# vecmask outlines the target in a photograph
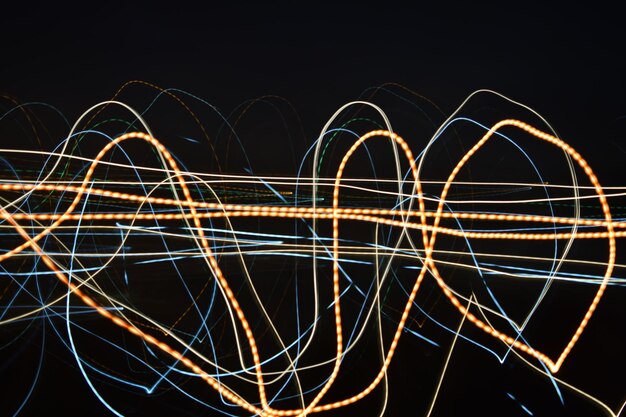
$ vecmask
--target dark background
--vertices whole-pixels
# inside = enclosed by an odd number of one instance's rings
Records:
[[[354,4],[314,6],[300,4],[209,6],[197,8],[179,1],[164,6],[101,2],[76,8],[36,5],[3,7],[0,17],[0,90],[23,102],[42,101],[58,107],[72,121],[93,104],[111,97],[124,82],[138,78],[165,87],[176,87],[198,95],[227,111],[247,99],[267,94],[283,96],[296,107],[311,143],[329,116],[342,104],[356,98],[367,88],[390,82],[401,84],[436,102],[444,112],[451,112],[471,92],[482,87],[496,90],[537,110],[556,128],[560,135],[584,154],[596,169],[603,185],[623,185],[623,162],[626,158],[626,57],[624,53],[626,29],[620,12],[599,5],[593,8],[518,5],[482,6],[473,5],[395,6],[387,2],[371,5]],[[518,378],[516,396],[532,403],[538,379],[507,368],[481,376],[481,364],[494,358],[471,349],[447,377],[460,383],[447,385],[435,415],[448,416],[477,412],[527,415],[516,403],[500,395],[492,403],[477,396],[490,397],[491,390]],[[88,390],[64,349],[51,345],[51,356],[31,403],[24,410],[23,415],[39,415],[46,411],[54,415],[106,415],[106,411]],[[535,415],[602,415],[597,409],[575,401],[567,413],[552,404],[543,408],[538,399],[534,405]],[[615,349],[623,349],[623,309],[617,309],[618,316],[605,315],[615,322],[588,329],[592,338],[616,331]],[[403,402],[412,401],[412,383],[392,387],[389,415],[402,415]],[[401,381],[420,373],[420,359],[411,355],[410,344],[400,349],[403,365],[396,375]],[[606,384],[614,409],[625,385],[622,379],[610,384],[602,374],[594,374],[593,365],[581,365],[598,384]],[[144,400],[137,403],[137,416],[153,408]],[[620,303],[619,295],[607,302]],[[617,356],[623,369],[623,353]],[[70,394],[79,399],[69,403]]]
[[[289,99],[304,117],[306,126],[314,132],[338,106],[359,95],[364,89],[387,82],[397,82],[426,96],[446,110],[454,107],[477,88],[492,88],[537,109],[572,141],[589,140],[590,132],[624,115],[624,26],[617,11],[606,8],[558,7],[492,7],[476,5],[449,5],[433,7],[351,4],[313,7],[302,5],[243,5],[197,8],[182,3],[179,7],[95,3],[87,9],[57,8],[35,4],[18,9],[6,8],[2,15],[2,90],[25,100],[42,100],[60,107],[70,119],[88,106],[109,97],[125,82],[137,78],[165,87],[177,87],[205,97],[221,108],[228,109],[244,100],[266,94],[276,94]]]

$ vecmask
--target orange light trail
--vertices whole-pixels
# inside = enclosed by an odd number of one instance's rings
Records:
[[[613,221],[608,203],[602,188],[592,169],[579,153],[562,140],[520,121],[509,119],[495,124],[457,163],[444,185],[436,211],[427,211],[422,186],[414,156],[406,142],[397,134],[384,130],[374,130],[360,137],[344,155],[335,177],[332,208],[292,207],[211,203],[194,201],[180,169],[169,151],[155,138],[147,134],[138,132],[128,133],[118,137],[101,149],[89,167],[80,186],[41,184],[0,184],[0,191],[59,191],[76,193],[69,206],[63,213],[10,213],[2,207],[1,214],[24,239],[24,243],[1,255],[0,263],[28,248],[34,250],[45,264],[65,286],[87,305],[118,326],[181,362],[229,401],[254,414],[270,417],[287,416],[300,416],[338,408],[357,402],[373,391],[381,382],[392,360],[416,296],[427,271],[434,277],[444,295],[468,321],[489,335],[526,354],[543,362],[553,373],[557,373],[576,344],[601,300],[614,268],[616,256],[616,238],[626,236],[626,230],[614,231],[626,228],[626,223]],[[175,349],[104,308],[72,282],[42,249],[38,242],[65,222],[81,220],[107,221],[120,219],[139,220],[192,220],[200,243],[214,275],[225,294],[245,334],[253,360],[260,406],[254,405],[255,401],[247,400],[212,377],[198,365]],[[257,217],[322,219],[332,220],[333,258],[333,299],[336,335],[336,351],[332,373],[315,397],[304,408],[290,409],[274,409],[268,401],[260,356],[251,326],[212,250],[202,228],[202,218]],[[478,318],[467,309],[449,289],[438,269],[433,254],[438,233],[468,238],[517,240],[544,240],[582,238],[607,239],[609,251],[604,276],[593,299],[567,344],[555,359],[496,329]],[[339,222],[348,220],[368,222],[421,231],[424,254],[423,265],[413,285],[379,372],[366,387],[356,394],[341,400],[322,404],[322,400],[335,382],[340,368],[344,347],[340,296],[341,292],[339,274]],[[604,215],[603,220],[575,219],[545,216],[479,213],[444,213],[445,200],[458,173],[495,133],[507,126],[517,128],[564,151],[580,166],[593,186]],[[389,138],[399,145],[410,166],[419,208],[415,210],[393,210],[340,207],[341,182],[345,168],[352,155],[366,140],[379,137]],[[131,138],[148,142],[166,161],[183,193],[184,199],[159,198],[98,189],[89,185],[100,160],[116,145]],[[474,232],[441,227],[441,220],[450,218],[492,221],[550,223],[599,227],[606,230],[590,232],[552,233]],[[178,213],[74,213],[83,196],[90,194],[135,202],[174,206],[189,211]],[[54,221],[34,236],[30,236],[18,220]],[[198,212],[198,208],[216,210],[209,212]],[[419,222],[407,221],[409,217],[418,218]],[[388,216],[407,218],[401,221]]]

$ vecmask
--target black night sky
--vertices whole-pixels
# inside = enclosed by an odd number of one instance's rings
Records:
[[[390,2],[316,5],[310,3],[206,5],[199,7],[179,1],[162,5],[115,2],[89,2],[75,8],[47,4],[3,5],[0,11],[0,92],[23,102],[46,102],[61,110],[71,123],[92,105],[111,98],[126,81],[143,80],[163,88],[177,88],[206,99],[226,114],[247,100],[268,95],[285,98],[300,116],[301,132],[290,146],[298,161],[331,115],[344,103],[368,96],[374,88],[394,82],[434,102],[446,117],[472,92],[481,88],[492,89],[533,108],[548,120],[560,135],[587,159],[604,186],[624,186],[626,153],[626,31],[622,12],[591,3],[584,7],[501,3],[497,6],[465,4],[393,6]],[[603,410],[565,390],[565,405],[561,405],[549,381],[534,374],[513,358],[500,365],[494,357],[466,343],[455,356],[432,416],[488,415],[527,416],[522,403],[536,416],[608,416]],[[616,411],[626,398],[623,374],[626,370],[623,287],[611,287],[571,361],[558,376],[583,384]],[[77,369],[74,358],[50,330],[41,377],[21,415],[111,415],[90,390]],[[425,416],[447,349],[427,349],[419,340],[405,338],[390,372],[390,396],[386,416]],[[127,415],[213,415],[210,410],[185,402],[184,396],[155,398],[139,393],[127,392],[104,384],[98,385],[109,398],[120,396],[120,410]],[[22,351],[9,346],[10,355],[0,360],[0,404],[7,398],[22,398],[32,371],[28,363],[40,353],[40,336],[25,336]],[[377,415],[381,397],[370,402],[327,415]],[[138,87],[127,91],[127,100],[144,103],[154,93]],[[268,160],[266,172],[294,175],[295,160],[282,167]],[[357,371],[341,380],[346,392],[355,391],[349,387],[366,377]],[[14,339],[19,331],[0,327],[0,345]],[[179,125],[163,113],[163,131],[176,131]],[[284,135],[278,139],[264,138],[267,147],[284,147]],[[585,359],[596,355],[612,359],[596,365]],[[180,156],[194,166],[193,154],[182,149]],[[0,413],[11,416],[19,404],[18,400]],[[619,252],[625,245],[618,241],[618,261],[626,259]],[[264,152],[252,143],[248,152]],[[558,319],[550,318],[545,322],[558,327]],[[235,415],[250,415],[234,408]]]

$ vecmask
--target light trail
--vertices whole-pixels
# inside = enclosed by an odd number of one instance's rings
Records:
[[[439,291],[456,310],[460,321],[447,355],[428,414],[432,412],[459,336],[469,324],[525,360],[534,360],[549,370],[548,379],[560,371],[583,334],[609,287],[622,288],[626,278],[612,276],[626,265],[617,261],[616,239],[626,236],[626,222],[612,216],[609,200],[626,194],[623,187],[603,188],[591,167],[578,151],[559,138],[515,119],[505,119],[493,125],[460,158],[444,182],[421,180],[422,160],[402,137],[388,129],[376,129],[359,136],[343,154],[334,178],[219,175],[185,171],[163,143],[150,134],[136,131],[113,137],[92,159],[68,154],[68,141],[59,152],[32,152],[0,148],[0,155],[45,155],[53,168],[34,179],[1,178],[0,232],[4,238],[0,265],[32,260],[48,270],[0,270],[0,276],[10,277],[0,290],[1,310],[15,315],[0,316],[0,326],[23,322],[42,313],[60,316],[58,303],[67,302],[67,327],[71,334],[70,315],[88,316],[90,310],[139,340],[149,351],[157,350],[179,365],[159,373],[164,381],[170,370],[203,380],[228,405],[262,417],[303,416],[346,407],[363,399],[384,383],[402,335],[413,333],[439,348],[440,344],[409,327],[424,279],[432,277]],[[560,351],[551,357],[522,336],[528,317],[521,321],[471,295],[463,295],[446,276],[451,269],[475,272],[513,281],[564,282],[598,287],[579,318],[567,317],[577,325]],[[316,317],[302,328],[298,311],[297,336],[283,336],[272,321],[273,307],[264,305],[245,259],[269,257],[312,259],[315,271],[324,264],[332,268],[332,292],[325,310],[333,314],[335,354],[309,365],[303,363],[310,342],[320,335],[317,324],[327,313],[318,309],[320,300],[315,280],[314,302]],[[533,183],[457,181],[457,177],[486,143],[507,128],[562,150],[592,186]],[[137,267],[155,263],[202,260],[198,274],[206,283],[194,292],[185,284],[190,303],[173,324],[137,309],[123,293],[135,281],[124,273],[124,280],[100,281],[119,261]],[[605,261],[538,256],[440,248],[437,238],[463,241],[545,242],[602,240],[608,251]],[[323,402],[340,379],[342,365],[364,334],[368,321],[377,319],[380,363],[370,368],[374,373],[342,398]],[[385,138],[394,146],[397,171],[407,165],[405,180],[344,178],[349,163],[360,148]],[[398,262],[402,271],[415,271],[402,308],[395,305],[394,329],[385,342],[386,293],[390,289],[391,262]],[[230,324],[240,368],[220,364],[208,317],[221,294],[220,327]],[[160,169],[109,162],[105,160],[125,142],[147,143],[164,166]],[[472,207],[488,204],[532,207],[532,203],[556,204],[570,202],[577,208],[575,217],[513,212],[495,212]],[[284,223],[306,225],[305,233],[240,231],[232,221],[267,221],[282,228]],[[34,276],[39,281],[53,274],[66,291],[43,300],[40,290],[22,290]],[[575,192],[574,197],[500,199],[504,192],[527,192],[535,188]],[[96,169],[147,172],[153,179],[142,181],[97,178]],[[374,243],[342,238],[340,231],[353,227],[377,228]],[[400,203],[391,209],[358,205],[358,196],[391,197]],[[376,268],[376,279],[366,283],[343,268],[351,263]],[[468,192],[468,199],[450,199],[457,185],[479,190],[484,186],[496,187],[481,193],[494,194],[494,199],[471,199],[482,191]],[[358,315],[345,321],[343,307],[353,286],[360,296]],[[62,160],[87,163],[75,178],[56,177]],[[300,373],[333,367],[321,383],[304,385]],[[82,242],[93,237],[122,240],[105,248],[81,249]],[[154,250],[126,243],[130,238],[161,239],[165,248]],[[233,198],[268,198],[273,202],[228,203],[220,187],[236,193]],[[178,329],[193,309],[202,322],[197,331]],[[604,273],[559,271],[564,267],[604,268]],[[241,274],[223,266],[228,258],[240,259]],[[581,217],[579,206],[583,200],[595,209],[593,216]],[[380,227],[390,235],[400,233],[399,240],[378,242]],[[268,353],[264,331],[273,336],[280,348]],[[332,186],[332,201],[319,199],[320,189]],[[254,385],[256,393],[237,389],[237,380]],[[164,239],[185,243],[185,249],[168,249]],[[242,274],[252,294],[240,299]],[[282,400],[298,398],[300,407],[280,407]],[[298,386],[296,394],[280,396],[290,382]],[[300,200],[301,189],[317,191],[310,200]],[[199,308],[198,300],[211,294],[209,308]],[[486,315],[512,325],[501,330]],[[439,194],[425,193],[425,187],[439,186]],[[72,340],[71,345],[83,373],[82,361]],[[450,204],[469,206],[463,211],[449,209]],[[528,267],[524,262],[547,264],[551,267]],[[29,304],[18,305],[18,296],[30,298]],[[259,331],[258,320],[265,321],[269,330]],[[80,300],[85,306],[73,306],[68,298]],[[320,228],[331,231],[331,236],[317,235]],[[378,188],[396,184],[397,192]],[[477,305],[483,319],[469,310]],[[278,357],[288,364],[277,370]],[[72,135],[88,112],[72,127]],[[585,393],[612,414],[609,407]],[[199,347],[210,339],[210,349]],[[417,230],[422,239],[410,237]],[[184,283],[183,272],[175,271]],[[106,189],[114,186],[127,191]],[[283,384],[276,393],[278,380]]]

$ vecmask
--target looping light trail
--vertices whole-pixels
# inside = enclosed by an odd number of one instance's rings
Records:
[[[371,97],[344,104],[333,114],[309,149],[299,117],[286,99],[268,95],[245,103],[226,117],[203,99],[180,90],[160,88],[141,81],[124,85],[110,100],[94,105],[78,118],[58,145],[44,118],[9,98],[10,109],[0,119],[0,237],[0,347],[7,358],[27,357],[25,339],[41,332],[41,350],[33,379],[15,414],[26,408],[42,372],[48,334],[60,341],[75,360],[81,380],[108,410],[121,417],[137,395],[161,397],[146,407],[175,404],[172,410],[272,417],[365,413],[383,415],[398,393],[398,372],[421,381],[413,399],[400,398],[402,407],[430,417],[437,407],[449,407],[449,395],[484,392],[487,405],[497,407],[497,397],[532,415],[549,398],[566,409],[573,398],[615,417],[623,411],[623,395],[591,386],[581,364],[619,375],[620,360],[606,358],[607,346],[619,350],[621,313],[615,299],[626,284],[626,263],[617,256],[617,240],[626,236],[626,189],[599,181],[606,168],[596,173],[578,151],[558,137],[547,121],[530,108],[487,89],[473,93],[448,117],[427,99],[391,84],[372,91]],[[475,96],[488,94],[513,111],[499,113],[486,124],[463,116]],[[158,91],[153,100],[139,112],[123,100],[129,87]],[[408,131],[400,113],[384,113],[382,103],[390,97],[412,107]],[[449,375],[472,368],[490,375],[507,375],[494,384],[479,374],[469,384]],[[531,390],[537,397],[529,398],[521,382],[526,372],[550,386]],[[32,364],[28,356],[27,366],[12,358],[6,365],[21,372]],[[264,130],[278,114],[280,128],[270,134]],[[488,354],[486,362],[467,362],[475,354]],[[32,139],[35,149],[26,149],[20,135]],[[171,104],[163,121],[154,114]],[[12,402],[0,410],[9,414],[16,409]],[[540,129],[521,121],[530,115]],[[99,391],[106,383],[119,391]],[[207,128],[217,120],[215,137]],[[47,137],[56,147],[46,151]]]
[[[520,121],[509,119],[495,124],[462,156],[448,177],[439,196],[436,210],[426,210],[426,199],[415,156],[403,138],[387,130],[374,130],[357,139],[345,154],[337,170],[332,191],[332,207],[309,207],[286,205],[235,204],[194,200],[187,184],[188,178],[162,143],[148,134],[139,132],[126,133],[114,139],[101,149],[88,168],[79,186],[41,182],[32,184],[3,180],[0,190],[8,192],[35,192],[70,193],[74,195],[68,207],[61,213],[23,212],[0,207],[1,217],[12,226],[24,242],[0,255],[0,263],[31,249],[72,294],[112,323],[183,364],[188,370],[202,379],[228,401],[254,414],[270,417],[287,416],[302,416],[347,406],[360,400],[372,392],[383,380],[390,365],[424,278],[429,274],[435,279],[442,293],[466,320],[485,333],[528,356],[540,360],[553,374],[558,372],[583,333],[601,300],[610,281],[616,260],[616,238],[625,236],[626,223],[612,220],[611,211],[602,187],[592,169],[579,153],[562,140]],[[91,221],[106,224],[117,220],[145,221],[168,221],[191,220],[195,239],[200,245],[212,273],[235,315],[248,343],[258,392],[258,398],[247,398],[220,382],[186,353],[153,336],[98,302],[77,284],[40,245],[43,239],[69,222]],[[332,224],[332,265],[333,301],[336,347],[332,372],[310,401],[301,408],[283,409],[275,408],[268,398],[262,357],[257,347],[257,338],[246,313],[231,285],[228,274],[222,268],[205,232],[203,219],[238,217],[330,220]],[[530,346],[515,335],[509,335],[471,313],[449,287],[435,257],[437,237],[441,234],[470,239],[514,240],[607,239],[608,257],[605,271],[592,300],[571,337],[557,357],[553,358]],[[349,397],[324,403],[325,396],[337,381],[345,349],[341,302],[341,243],[340,224],[350,221],[389,226],[405,230],[413,229],[421,232],[424,255],[421,268],[416,276],[378,373]],[[513,127],[562,150],[574,160],[592,185],[603,214],[601,220],[549,216],[446,211],[447,197],[459,173],[476,153],[499,131],[506,127]],[[367,141],[377,138],[387,138],[395,142],[402,150],[412,176],[416,209],[379,209],[363,207],[343,207],[341,202],[344,171],[355,152]],[[182,190],[182,198],[168,198],[147,196],[103,189],[95,186],[94,174],[101,160],[121,143],[132,139],[144,141],[155,149],[175,174],[168,180]],[[477,232],[440,226],[443,219],[488,221],[514,223],[540,223],[585,226],[603,229],[598,231],[548,232],[537,233],[496,231],[492,232]],[[76,211],[80,203],[89,196],[131,202],[141,206],[148,204],[173,208],[172,212],[119,212],[93,213]],[[24,222],[52,222],[32,236]]]

